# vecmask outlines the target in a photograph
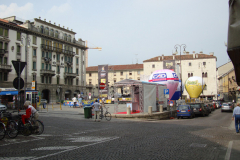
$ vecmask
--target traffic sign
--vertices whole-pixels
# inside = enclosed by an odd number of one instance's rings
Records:
[[[35,81],[32,81],[32,85],[31,89],[34,90],[35,90]]]
[[[26,64],[26,62],[14,61],[12,61],[12,63],[18,76],[20,76],[20,75]]]
[[[100,83],[100,89],[104,89],[105,87],[105,83]]]
[[[164,89],[164,94],[169,94],[169,89]]]
[[[13,84],[14,88],[18,89],[18,86],[20,90],[21,89],[24,87],[24,82],[22,78],[20,76],[20,87],[19,84],[19,77],[16,77],[13,82]]]

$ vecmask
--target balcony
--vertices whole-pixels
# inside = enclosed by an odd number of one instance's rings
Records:
[[[51,58],[45,57],[41,57],[44,59],[45,63],[49,63],[53,60]]]
[[[0,71],[4,71],[11,72],[12,70],[12,66],[11,65],[1,64],[0,65]]]
[[[66,62],[68,66],[71,66],[72,64],[73,63],[68,61]]]
[[[4,49],[0,49],[0,56],[2,56],[6,53],[8,53],[8,51]]]
[[[41,46],[42,50],[47,51],[53,51],[53,47],[52,46],[44,45],[46,44],[41,44]]]
[[[54,76],[55,75],[55,71],[53,70],[47,70],[41,69],[40,72],[41,75],[49,75]]]
[[[95,86],[92,84],[86,84],[86,88],[93,88]]]
[[[75,73],[69,73],[65,72],[64,75],[65,79],[67,77],[76,78],[77,74]]]

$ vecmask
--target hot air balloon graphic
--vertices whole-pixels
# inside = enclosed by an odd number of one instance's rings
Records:
[[[172,100],[178,100],[181,96],[181,80],[179,80],[179,83],[177,89],[173,95],[171,99]],[[182,94],[184,90],[184,84],[182,84]]]
[[[168,69],[164,69],[162,70],[158,70],[153,72],[149,78],[148,82],[153,82],[162,84],[166,84],[167,88],[168,90],[169,88],[169,99],[171,99],[173,95],[176,90],[179,83],[179,79],[177,75],[174,71]]]
[[[205,86],[205,84],[204,80],[200,77],[194,76],[195,77],[191,77],[187,79],[185,83],[185,87],[187,91],[191,98],[198,98],[200,95]]]

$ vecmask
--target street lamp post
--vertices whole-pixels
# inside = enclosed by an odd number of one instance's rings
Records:
[[[178,45],[180,44],[176,44],[174,47],[176,50],[176,54],[177,52],[178,46],[180,49],[180,76],[181,84],[180,89],[181,99],[182,101],[182,72],[181,59],[181,47],[185,48],[184,49],[185,52],[186,45],[184,44]]]
[[[31,39],[29,38],[27,33],[26,32],[26,37],[23,35],[21,35],[21,46],[23,46],[24,42],[23,43],[24,38],[26,40],[25,43],[25,60],[26,64],[25,69],[25,77],[24,92],[25,92],[24,95],[24,101],[26,101],[26,94],[27,80],[27,65],[28,67],[27,62],[27,51],[29,46],[30,48],[30,45]]]

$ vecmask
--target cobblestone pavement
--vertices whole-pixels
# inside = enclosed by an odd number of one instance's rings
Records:
[[[219,110],[216,110],[207,117],[197,117],[193,119],[154,120],[128,119],[113,119],[110,121],[103,120],[100,122],[95,122],[91,119],[85,119],[83,113],[77,110],[68,110],[45,112],[40,112],[40,119],[44,122],[45,128],[44,133],[38,136],[34,135],[26,137],[20,135],[14,139],[6,138],[0,141],[0,159],[60,159],[92,159],[119,159],[165,159],[178,160],[193,159],[197,160],[234,159],[239,159],[240,153],[239,139],[240,135],[236,134],[231,119],[232,113],[223,113]]]

